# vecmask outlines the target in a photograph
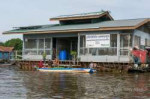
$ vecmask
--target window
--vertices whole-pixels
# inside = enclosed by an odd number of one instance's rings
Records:
[[[131,35],[129,34],[121,34],[120,37],[120,47],[123,48],[127,48],[131,46],[132,40],[131,42],[132,38],[131,40]]]
[[[42,50],[38,50],[38,55],[43,55],[44,51],[44,49]]]
[[[112,56],[117,55],[117,48],[99,48],[98,51],[98,55],[108,55]]]
[[[84,55],[88,54],[88,48],[80,48],[80,55]]]
[[[37,40],[35,39],[25,39],[25,47],[26,49],[30,49],[37,48]]]
[[[51,55],[51,39],[50,38],[46,38],[45,41],[45,51],[47,55]]]
[[[25,45],[24,54],[29,55],[38,55],[36,54],[41,55],[42,55],[45,51],[47,55],[51,55],[51,38],[44,38],[42,39],[25,39]]]
[[[45,51],[47,55],[51,55],[51,50],[45,50]]]
[[[48,55],[52,54],[51,53],[51,38],[47,38],[43,39],[39,39],[39,44],[38,55],[42,55],[44,52]],[[44,48],[44,46],[45,46],[45,47]]]
[[[150,40],[149,39],[145,39],[145,46],[150,46]]]
[[[51,47],[51,39],[47,38],[45,40],[45,49],[50,49]]]
[[[132,38],[131,34],[121,34],[120,37],[120,55],[127,56],[129,55],[129,49],[132,45]]]
[[[117,34],[111,34],[110,37],[110,46],[113,47],[117,47]]]
[[[134,39],[134,46],[140,46],[140,37],[139,36],[135,36]]]
[[[84,55],[89,54],[93,56],[97,56],[110,55],[110,56],[117,55],[117,34],[110,34],[110,47],[108,48],[109,47],[104,48],[106,47],[102,48],[99,47],[95,48],[86,48],[85,43],[86,45],[86,37],[84,36],[80,36],[80,55]]]
[[[38,42],[39,40],[38,44],[39,42],[39,49],[44,49],[44,39],[39,39]]]
[[[80,48],[85,47],[85,36],[80,36]]]
[[[99,56],[103,55],[107,55],[108,53],[107,52],[107,48],[102,48],[98,49],[98,55],[101,55]]]
[[[94,55],[94,56],[97,55],[97,48],[89,48],[89,54]]]
[[[24,52],[25,55],[37,55],[37,50],[27,49],[25,49]]]

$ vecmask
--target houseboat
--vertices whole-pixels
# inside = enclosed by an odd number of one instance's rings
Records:
[[[65,51],[66,53],[66,57],[62,59],[65,60],[71,60],[71,54],[70,56],[71,51],[73,51],[77,52],[77,59],[81,62],[105,62],[109,63],[110,62],[129,63],[131,60],[130,53],[130,49],[134,47],[135,46],[140,46],[138,47],[142,48],[145,46],[150,46],[150,19],[148,18],[128,19],[116,20],[112,17],[108,11],[102,11],[98,12],[84,13],[78,14],[66,15],[50,18],[50,21],[57,21],[60,23],[58,24],[40,25],[32,26],[18,27],[15,29],[8,31],[7,31],[2,34],[23,34],[23,59],[26,60],[42,60],[42,54],[46,52],[46,59],[51,60],[56,59],[54,58],[59,58],[60,52]]]

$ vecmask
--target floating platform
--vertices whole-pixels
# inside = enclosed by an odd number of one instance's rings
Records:
[[[128,63],[112,62],[94,62],[98,65],[97,66],[93,68],[98,72],[113,72],[117,73],[124,72],[128,72],[128,69],[132,67],[133,67],[134,64],[132,63]],[[39,61],[25,60],[21,60],[23,61],[17,61],[16,63],[18,67],[22,70],[27,71],[34,71],[37,69],[34,67],[38,67]],[[90,63],[91,62],[77,62],[73,63],[72,61],[60,61],[58,69],[59,67],[66,68],[88,68]],[[44,67],[53,68],[52,63],[48,61],[46,61],[47,66]]]

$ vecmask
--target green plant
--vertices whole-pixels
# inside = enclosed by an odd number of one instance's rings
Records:
[[[77,52],[75,51],[71,51],[71,55],[74,56],[78,55],[77,54]]]
[[[77,53],[76,51],[71,51],[71,53],[69,54],[71,54],[73,58],[72,59],[74,64],[75,64]]]
[[[45,58],[46,58],[47,55],[45,51],[42,55],[44,59]]]

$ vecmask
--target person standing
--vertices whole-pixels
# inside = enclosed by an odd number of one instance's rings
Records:
[[[95,69],[97,66],[97,64],[95,63],[93,65]]]
[[[93,68],[94,67],[94,63],[92,61],[89,65],[89,68]]]

